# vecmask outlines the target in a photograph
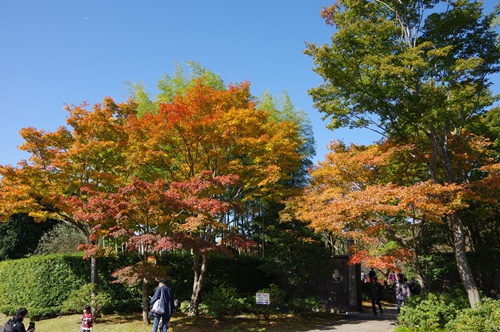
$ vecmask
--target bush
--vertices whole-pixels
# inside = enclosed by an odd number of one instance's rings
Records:
[[[90,277],[90,261],[82,259],[82,254],[74,254],[68,255],[55,254],[43,256],[34,256],[27,258],[0,262],[0,311],[11,316],[21,306],[28,308],[30,317],[42,318],[58,315],[61,311],[63,302],[80,289],[81,285],[87,284]],[[113,310],[123,309],[134,310],[141,308],[141,291],[139,287],[129,287],[119,284],[112,283],[111,272],[119,268],[121,264],[128,264],[128,256],[120,256],[116,257],[99,258],[97,266],[100,283],[100,291],[109,294],[113,299]]]
[[[182,301],[179,307],[179,310],[184,313],[188,313],[189,311],[189,309],[190,301],[185,300],[183,301]]]
[[[41,238],[35,251],[35,255],[44,255],[58,253],[63,254],[78,253],[77,247],[80,244],[89,242],[88,240],[82,232],[73,227],[63,223],[59,223],[49,230],[45,232]]]
[[[457,314],[456,318],[450,321],[446,325],[446,330],[452,332],[460,332],[464,331],[473,332],[493,332],[500,331],[500,301],[487,298],[483,302],[483,303],[473,308],[468,308],[461,311]]]
[[[257,292],[262,293],[269,293],[270,295],[270,303],[271,301],[270,308],[272,313],[279,313],[283,308],[284,310],[285,304],[286,292],[278,287],[276,284],[270,284],[269,287],[262,289]]]
[[[467,307],[467,303],[462,294],[455,293],[451,294],[429,294],[428,298],[418,303],[415,298],[409,301],[408,305],[403,306],[398,317],[400,326],[395,331],[420,331],[424,332],[431,331],[439,331],[443,329],[448,321],[454,319],[459,311]]]
[[[68,298],[62,303],[61,313],[77,313],[81,312],[84,305],[91,305],[94,317],[100,317],[103,311],[110,310],[112,303],[112,299],[109,293],[101,291],[99,291],[96,285],[90,283],[84,285],[78,289],[69,294]],[[91,294],[95,294],[94,298]]]
[[[308,297],[298,297],[288,301],[288,307],[296,314],[303,316],[309,316],[311,313],[320,311],[323,306],[321,302],[314,296]]]
[[[199,309],[202,313],[215,318],[223,318],[229,316],[235,316],[251,310],[248,308],[246,299],[239,297],[234,288],[223,286],[216,287],[212,292],[205,295]]]
[[[51,255],[47,256],[35,256],[30,258],[0,262],[0,302],[5,306],[1,309],[10,314],[12,309],[24,306],[29,310],[30,317],[44,315],[52,316],[59,313],[61,302],[66,299],[67,295],[84,283],[85,278],[88,274],[84,272],[88,264],[88,261],[83,261],[81,255]]]

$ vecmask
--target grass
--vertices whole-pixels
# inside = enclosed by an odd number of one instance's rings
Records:
[[[244,316],[217,320],[212,318],[202,317],[189,317],[181,312],[176,312],[171,320],[171,325],[168,332],[198,332],[207,331],[230,332],[257,331],[273,332],[298,331],[308,331],[341,318],[334,314],[314,314],[307,318],[288,315],[271,316],[268,326],[261,316],[260,325],[256,316]],[[94,326],[93,332],[151,332],[152,324],[144,325],[142,322],[142,315],[138,313],[136,314],[123,314],[107,315],[98,319]],[[47,319],[36,322],[36,332],[71,331],[79,331],[81,321],[80,320],[81,315],[68,315],[55,318]],[[0,313],[0,325],[3,325],[10,318]],[[24,323],[28,325],[29,319],[26,319]]]

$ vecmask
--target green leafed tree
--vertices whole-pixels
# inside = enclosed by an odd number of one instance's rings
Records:
[[[78,253],[78,245],[87,243],[88,241],[84,234],[73,227],[63,223],[59,223],[49,230],[44,233],[37,245],[35,252],[35,254],[42,255],[56,253],[66,254],[71,253]]]
[[[367,128],[375,131],[387,138],[416,146],[414,159],[428,169],[428,179],[442,184],[468,184],[471,180],[471,170],[481,163],[465,165],[458,156],[468,149],[473,126],[496,100],[491,91],[490,75],[499,72],[500,58],[497,35],[493,28],[493,21],[499,10],[487,15],[483,14],[482,2],[465,0],[447,1],[434,0],[386,1],[362,0],[339,0],[333,5],[323,10],[322,15],[326,22],[336,28],[329,45],[308,44],[305,53],[313,58],[316,72],[324,79],[324,83],[309,91],[317,109],[330,119],[329,128],[334,129],[342,127]],[[445,219],[454,239],[453,247],[458,269],[472,306],[481,300],[467,258],[463,216],[459,213],[454,213]]]
[[[187,74],[182,65],[175,63],[175,72],[173,76],[166,74],[158,80],[157,85],[158,92],[154,98],[151,98],[151,93],[148,92],[143,82],[136,83],[128,82],[128,89],[131,96],[138,105],[138,114],[143,115],[149,113],[156,113],[162,103],[171,103],[176,95],[184,95],[188,89],[194,87],[198,79],[202,79],[205,85],[221,91],[225,91],[226,87],[221,77],[217,74],[203,67],[199,63],[192,61],[187,61],[185,64],[188,70]]]

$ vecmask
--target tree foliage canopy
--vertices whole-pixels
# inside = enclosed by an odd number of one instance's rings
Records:
[[[356,208],[349,199],[349,211],[345,206],[340,217],[355,223],[366,218],[374,208],[389,197],[383,215],[393,215],[389,208],[401,213],[401,218],[410,217],[397,208],[406,192],[414,191],[420,186],[431,186],[421,193],[432,193],[431,188],[450,188],[454,191],[459,190],[462,200],[473,197],[487,203],[487,194],[480,197],[477,185],[480,178],[488,179],[490,193],[498,193],[498,168],[490,143],[481,134],[488,133],[493,140],[497,136],[488,130],[477,131],[484,123],[484,116],[490,106],[498,99],[490,91],[490,76],[500,70],[500,51],[497,34],[493,29],[493,23],[499,9],[488,15],[483,15],[481,2],[464,0],[449,1],[431,0],[394,1],[340,0],[321,12],[326,23],[336,27],[330,45],[309,44],[304,52],[314,58],[315,70],[325,82],[309,91],[319,111],[330,119],[329,129],[345,127],[370,129],[382,134],[389,145],[407,147],[409,152],[404,159],[410,167],[396,167],[406,173],[407,182],[403,183],[380,174],[375,175],[385,185],[367,186],[347,195],[357,196],[360,201]],[[465,217],[463,208],[456,206],[444,214],[434,211],[420,210],[426,220],[436,216],[448,223],[454,241],[453,248],[461,277],[472,305],[481,301],[466,256]],[[344,204],[346,200],[329,199],[328,208]],[[396,195],[390,195],[393,189],[402,192]],[[370,188],[374,196],[368,195],[365,188]],[[417,207],[417,201],[412,201],[411,208]],[[433,193],[446,198],[449,194]],[[391,181],[398,183],[398,187],[392,187]],[[497,207],[499,203],[492,203],[491,209]],[[336,223],[336,230],[343,229]],[[331,190],[341,191],[343,187]],[[422,201],[429,202],[429,197]]]

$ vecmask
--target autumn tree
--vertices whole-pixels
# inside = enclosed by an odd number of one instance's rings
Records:
[[[266,90],[261,96],[257,97],[247,94],[245,103],[251,103],[257,110],[270,113],[267,122],[280,122],[295,123],[301,142],[297,149],[301,157],[301,166],[293,171],[285,180],[281,179],[281,185],[291,188],[297,188],[306,184],[308,175],[306,169],[312,165],[311,160],[315,154],[315,143],[310,122],[306,114],[301,110],[296,108],[285,90],[282,95],[273,96]],[[141,115],[151,113],[156,114],[163,104],[173,102],[175,98],[183,98],[188,93],[189,89],[203,81],[203,85],[216,91],[224,92],[228,89],[220,76],[194,62],[185,62],[185,70],[183,66],[176,64],[176,70],[173,76],[165,74],[158,82],[158,92],[154,97],[147,91],[142,83],[137,84],[131,83],[130,88],[131,95],[138,104],[139,110],[144,110]],[[246,198],[245,212],[237,216],[241,231],[249,235],[261,234],[261,225],[257,225],[255,221],[266,219],[269,223],[270,215],[274,216],[270,224],[274,224],[278,211],[268,211],[273,205],[272,209],[282,208],[281,204],[273,204],[268,200],[263,200],[258,196],[254,196],[253,199]],[[238,85],[228,88],[234,90]],[[242,83],[246,86],[249,83]]]
[[[90,186],[99,191],[114,191],[125,180],[128,173],[123,151],[128,138],[123,125],[126,118],[135,112],[135,103],[116,103],[110,98],[106,98],[102,104],[96,104],[91,112],[86,109],[86,104],[78,106],[65,106],[68,113],[67,123],[70,128],[62,126],[53,132],[32,128],[23,128],[20,132],[25,142],[20,146],[21,150],[28,152],[31,156],[29,160],[20,161],[17,166],[5,165],[0,167],[1,180],[0,193],[0,218],[4,221],[15,214],[24,213],[38,222],[52,220],[65,223],[79,230],[88,238],[91,233],[91,225],[75,216],[69,207],[60,203],[67,197],[79,197],[81,193],[80,189],[85,186]],[[95,261],[92,257],[92,272],[91,281],[95,283],[96,269]]]
[[[70,224],[84,232],[92,242],[85,247],[87,258],[104,254],[113,249],[102,244],[99,239],[120,241],[140,258],[140,264],[117,271],[117,281],[130,284],[143,282],[143,292],[148,282],[161,275],[161,268],[155,266],[154,256],[160,251],[179,246],[191,250],[194,256],[194,283],[189,314],[196,314],[210,252],[230,247],[237,250],[245,250],[249,243],[242,240],[249,234],[244,222],[255,213],[256,201],[263,203],[278,201],[296,192],[298,188],[290,186],[305,157],[299,125],[294,120],[272,117],[268,110],[257,109],[250,92],[250,85],[246,82],[221,88],[218,78],[199,68],[196,80],[182,80],[170,86],[170,78],[166,78],[159,98],[151,103],[144,102],[149,98],[145,93],[137,93],[138,102],[116,103],[109,97],[89,111],[85,105],[66,107],[70,114],[66,123],[73,129],[62,127],[53,133],[26,127],[21,131],[26,143],[21,147],[32,154],[30,161],[23,161],[16,167],[4,166],[0,169],[2,176],[0,214],[5,217],[15,213],[28,213],[39,221],[51,218]],[[183,184],[177,187],[177,199],[175,209],[161,191],[171,192],[176,183]]]
[[[152,181],[159,178],[169,182],[178,182],[189,181],[204,172],[209,172],[212,177],[233,175],[238,177],[238,181],[216,196],[219,200],[231,203],[234,207],[225,213],[218,214],[218,223],[234,233],[247,235],[244,220],[254,212],[255,200],[267,202],[284,198],[294,190],[285,183],[291,180],[292,175],[301,165],[302,157],[298,150],[302,142],[299,136],[296,124],[292,121],[271,121],[269,112],[257,109],[252,101],[248,83],[229,86],[225,91],[205,85],[201,78],[194,86],[175,96],[172,103],[162,103],[157,113],[149,113],[131,122],[131,159],[138,177],[145,181]],[[193,250],[195,269],[195,276],[190,310],[191,314],[197,314],[199,295],[205,276],[209,250]],[[223,245],[229,240],[223,232],[217,235]],[[204,240],[207,230],[194,232]],[[206,225],[208,229],[214,226]]]
[[[309,91],[317,107],[330,121],[329,128],[350,127],[371,129],[394,141],[404,144],[414,144],[416,148],[412,151],[414,161],[427,169],[428,175],[420,181],[431,181],[436,184],[461,186],[472,182],[471,171],[485,164],[485,160],[472,163],[464,162],[461,152],[470,150],[473,136],[470,130],[472,126],[495,100],[490,91],[489,75],[499,71],[500,52],[492,26],[495,13],[488,15],[483,14],[480,2],[463,0],[451,1],[432,1],[420,0],[405,2],[392,1],[340,0],[334,5],[321,11],[326,22],[336,28],[331,44],[320,46],[309,44],[305,52],[313,58],[316,66],[315,70],[325,81],[322,85]],[[453,235],[454,243],[453,248],[459,272],[468,295],[471,306],[480,301],[480,296],[467,259],[463,212],[456,211],[445,218]]]
[[[406,261],[410,262],[421,285],[426,288],[425,279],[420,270],[419,258],[424,237],[433,224],[442,224],[442,219],[455,212],[468,207],[464,200],[463,188],[456,185],[443,185],[428,181],[419,181],[425,168],[414,168],[405,161],[411,158],[412,150],[411,146],[392,146],[387,142],[372,145],[367,147],[352,145],[348,147],[340,141],[331,145],[331,152],[326,155],[326,160],[321,162],[311,172],[311,183],[302,197],[296,199],[294,206],[297,216],[302,220],[307,221],[318,231],[326,231],[337,237],[356,240],[355,245],[350,248],[353,253],[350,263],[360,263],[377,268],[382,271],[399,270]]]

